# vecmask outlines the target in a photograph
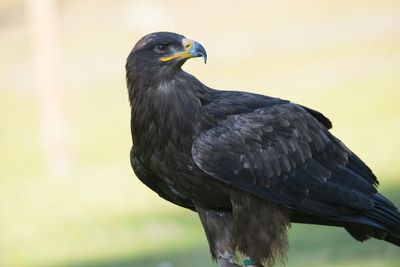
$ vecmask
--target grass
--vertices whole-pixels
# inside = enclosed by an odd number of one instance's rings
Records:
[[[39,111],[33,82],[28,29],[23,20],[18,20],[24,13],[20,2],[0,5],[0,9],[11,12],[6,23],[0,25],[0,71],[3,75],[0,84],[0,266],[10,267],[63,266],[127,266],[154,267],[215,266],[210,259],[204,234],[196,214],[173,206],[163,201],[135,178],[129,164],[128,154],[131,143],[129,129],[129,109],[124,81],[124,60],[134,41],[146,32],[167,28],[197,39],[207,47],[210,61],[205,66],[193,60],[184,67],[209,85],[218,88],[241,89],[290,99],[321,111],[333,120],[333,132],[373,168],[382,184],[381,190],[400,206],[399,163],[400,107],[397,103],[399,98],[400,39],[397,1],[363,2],[336,1],[325,5],[308,2],[284,1],[279,4],[266,3],[229,5],[232,9],[224,15],[223,24],[218,9],[227,5],[219,1],[215,9],[208,8],[215,3],[208,2],[198,6],[183,6],[175,1],[169,6],[157,3],[150,7],[161,13],[145,29],[134,10],[143,10],[144,1],[130,3],[120,0],[113,5],[97,2],[61,1],[59,22],[62,83],[65,93],[62,102],[70,129],[70,166],[64,175],[54,176],[46,172],[46,159],[41,138]],[[399,259],[398,248],[375,239],[362,244],[353,240],[344,230],[318,226],[294,225],[290,231],[290,247],[287,266],[398,266]],[[251,16],[244,15],[244,10],[251,11]],[[202,21],[199,25],[187,22]]]

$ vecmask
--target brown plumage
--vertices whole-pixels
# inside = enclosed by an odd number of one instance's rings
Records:
[[[200,44],[175,33],[160,32],[145,36],[136,45],[127,59],[127,83],[131,108],[131,127],[132,135],[131,164],[139,179],[166,200],[197,212],[203,225],[210,247],[211,254],[221,267],[238,266],[235,260],[238,253],[251,259],[255,266],[273,265],[276,260],[284,259],[288,247],[287,232],[291,222],[317,224],[344,227],[356,240],[363,241],[371,237],[385,240],[400,246],[400,214],[395,206],[376,191],[377,179],[370,169],[353,153],[329,132],[332,123],[318,111],[284,100],[245,92],[222,91],[211,89],[180,68],[188,58],[201,56],[206,59],[206,52]]]

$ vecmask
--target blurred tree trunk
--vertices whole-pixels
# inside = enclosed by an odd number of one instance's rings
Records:
[[[34,63],[34,74],[36,85],[41,124],[41,133],[45,168],[48,173],[53,176],[59,176],[64,175],[70,166],[70,156],[69,127],[63,108],[62,88],[59,77],[59,56],[57,34],[57,17],[56,0],[26,0],[27,12],[28,18],[27,22],[31,30],[33,59]]]

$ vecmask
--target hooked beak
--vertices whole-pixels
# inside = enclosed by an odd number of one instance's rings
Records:
[[[172,55],[164,57],[161,57],[160,60],[164,62],[169,61],[175,59],[179,59],[179,60],[192,58],[195,57],[203,57],[204,59],[204,63],[206,63],[207,59],[207,54],[203,46],[199,43],[195,41],[186,38],[182,38],[182,45],[185,49],[182,51],[177,52]]]

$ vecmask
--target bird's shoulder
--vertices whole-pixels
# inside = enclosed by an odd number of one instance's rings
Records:
[[[310,115],[327,129],[333,128],[330,120],[321,113],[313,109],[282,99],[253,93],[238,91],[224,91],[210,90],[209,94],[202,101],[201,99],[202,105],[199,118],[199,129],[207,129],[211,127],[216,126],[228,119],[232,119],[232,116],[239,117],[253,118],[258,117],[264,117],[269,112],[279,111],[283,115],[291,116],[295,112]]]

